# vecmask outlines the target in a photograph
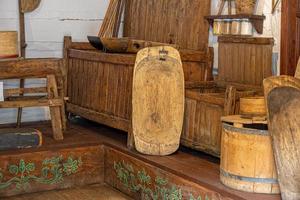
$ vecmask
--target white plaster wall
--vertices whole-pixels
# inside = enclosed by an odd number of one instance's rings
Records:
[[[27,49],[27,57],[31,58],[46,57],[62,57],[63,40],[63,36],[67,35],[71,35],[74,41],[86,41],[86,36],[97,34],[106,10],[109,0],[42,0],[41,4],[38,9],[31,13],[26,14],[25,18],[26,22],[26,38],[28,46]],[[280,34],[280,9],[277,9],[274,15],[271,14],[271,4],[272,0],[259,0],[257,13],[266,15],[266,19],[264,25],[264,32],[263,36],[275,37],[275,43],[274,52],[279,54]],[[18,21],[17,0],[0,0],[0,30],[18,30]],[[23,121],[37,121],[50,118],[47,108],[33,109],[25,109],[23,113]],[[0,123],[11,123],[15,122],[16,116],[16,109],[0,109]],[[209,45],[215,48],[215,69],[218,65],[217,59],[217,38],[210,33]],[[28,80],[26,83],[27,86],[39,86],[45,84],[45,80]],[[217,13],[219,0],[212,0],[212,14]],[[5,83],[5,87],[18,87],[18,81],[14,80]]]

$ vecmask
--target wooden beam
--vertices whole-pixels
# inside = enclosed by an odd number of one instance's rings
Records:
[[[78,115],[90,120],[115,128],[122,130],[127,132],[130,131],[130,121],[125,119],[110,115],[84,108],[73,104],[67,103],[67,111],[74,114]]]
[[[13,79],[41,77],[46,77],[47,74],[54,74],[60,76],[61,76],[61,71],[62,59],[17,59],[15,60],[8,60],[0,61],[0,79]]]
[[[0,102],[0,108],[16,108],[33,107],[42,107],[51,106],[49,107],[61,106],[65,103],[64,102],[62,99],[58,98],[54,99],[50,99],[52,100],[47,99],[31,100],[10,101],[8,101]]]
[[[300,45],[296,43],[297,26],[296,17],[296,13],[298,5],[297,4],[297,0],[282,0],[281,17],[281,44],[280,57],[281,55],[280,62],[280,74],[294,76],[296,66],[298,58],[296,50],[296,45]]]
[[[38,87],[34,88],[21,88],[5,89],[4,92],[4,96],[7,97],[14,95],[17,95],[21,93],[25,94],[42,93],[47,93],[47,91],[46,87]]]

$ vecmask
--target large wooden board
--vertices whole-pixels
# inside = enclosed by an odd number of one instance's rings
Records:
[[[300,80],[292,77],[284,76],[274,77],[265,80],[264,84],[269,120],[269,125],[270,133],[272,137],[274,153],[275,157],[279,180],[280,187],[283,200],[289,200],[300,199],[300,132]]]
[[[184,111],[184,76],[179,52],[172,47],[153,47],[149,48],[145,48],[138,53],[134,70],[133,81],[132,104],[132,121],[133,131],[136,148],[138,151],[146,154],[157,155],[167,155],[175,152],[178,148],[182,128]]]
[[[241,37],[223,36],[218,38],[219,45],[218,52],[218,80],[250,85],[256,85],[261,86],[264,79],[265,78],[272,76],[272,53],[274,42],[274,38],[257,38]]]
[[[208,42],[209,24],[203,17],[210,14],[210,8],[211,4],[210,0],[127,0],[126,4],[125,15],[124,36],[139,39],[159,42],[176,44],[183,48],[198,50],[203,50],[207,48]]]

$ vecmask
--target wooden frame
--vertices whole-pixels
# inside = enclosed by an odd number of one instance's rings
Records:
[[[297,6],[297,0],[282,0],[282,6],[281,11],[282,9],[281,20],[281,48],[280,52],[281,56],[280,61],[280,74],[285,75],[289,75],[294,76],[295,69],[299,55],[300,55],[300,45],[299,43],[300,39],[298,35],[297,37],[297,30],[299,30],[299,27],[297,27],[297,20],[296,20],[298,4]]]
[[[54,139],[59,140],[63,140],[63,132],[66,128],[65,110],[64,103],[64,94],[62,76],[61,69],[62,63],[60,59],[16,59],[12,60],[4,60],[0,62],[0,80],[4,79],[47,78],[47,87],[29,88],[8,89],[4,90],[5,97],[5,101],[0,102],[0,108],[13,108],[36,107],[41,107],[45,106],[49,107],[50,111]],[[35,96],[22,96],[25,94],[35,94]],[[41,92],[47,94],[40,94]]]

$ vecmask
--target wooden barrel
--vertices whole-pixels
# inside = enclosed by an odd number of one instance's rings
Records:
[[[241,98],[240,101],[240,114],[243,115],[249,116],[253,116],[257,115],[264,116],[266,115],[266,110],[264,98],[263,96],[259,97],[257,96],[255,97],[249,97]]]
[[[255,121],[247,119],[244,119],[240,116],[229,116],[222,118],[223,124],[223,129],[221,145],[221,155],[220,178],[223,184],[231,188],[243,191],[257,193],[277,194],[280,193],[272,147],[271,146],[271,138],[267,130],[267,121]]]
[[[183,122],[184,110],[184,77],[182,65],[179,52],[175,48],[166,46],[164,47],[154,47],[146,48],[138,52],[134,69],[133,81],[132,108],[132,122],[135,145],[137,151],[145,154],[154,155],[168,155],[173,153],[178,149],[179,145]]]
[[[0,31],[0,59],[7,58],[13,58],[18,57],[18,35],[16,31]]]

